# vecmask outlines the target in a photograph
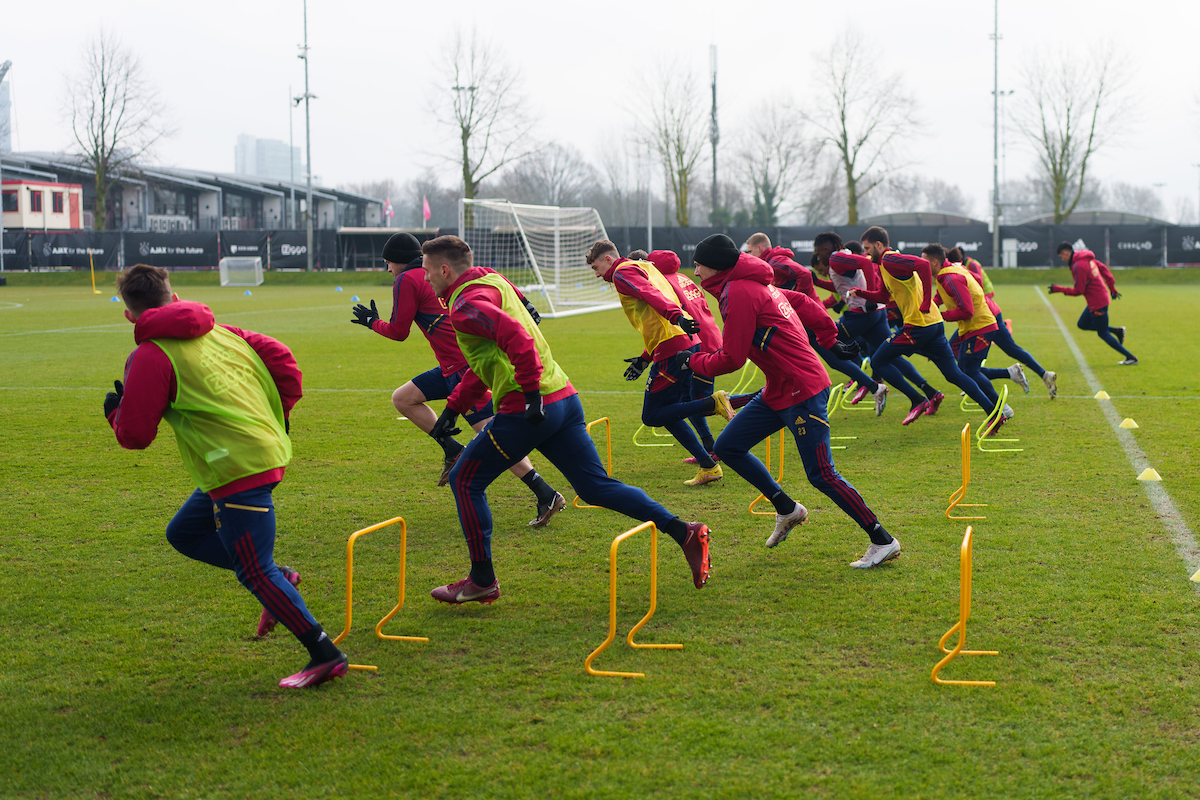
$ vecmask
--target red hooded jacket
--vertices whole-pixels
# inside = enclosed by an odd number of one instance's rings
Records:
[[[684,311],[701,325],[700,335],[702,352],[713,352],[721,348],[722,342],[721,333],[702,290],[689,278],[679,272],[681,263],[677,254],[669,250],[657,250],[650,253],[646,260],[654,264],[672,286]]]
[[[159,338],[194,339],[209,333],[215,326],[215,317],[210,308],[198,302],[178,301],[142,312],[135,324],[134,335],[137,347],[127,360],[124,376],[124,393],[119,406],[108,418],[119,444],[126,449],[145,449],[155,440],[160,421],[177,395],[177,382],[173,364],[165,352],[151,340]],[[247,341],[265,365],[279,392],[285,419],[302,395],[302,375],[289,348],[271,337],[229,326],[221,326]],[[277,468],[266,472],[244,477],[209,492],[214,499],[283,480],[284,468]]]
[[[1116,293],[1115,279],[1108,267],[1096,259],[1094,253],[1089,250],[1074,251],[1070,266],[1074,281],[1074,287],[1054,285],[1051,289],[1069,296],[1084,295],[1089,310],[1097,311],[1108,306]]]
[[[715,352],[695,354],[689,362],[695,372],[713,376],[729,373],[741,368],[748,358],[767,376],[762,398],[772,410],[782,410],[811,398],[831,385],[829,375],[810,345],[805,325],[811,328],[821,346],[832,347],[838,332],[822,304],[801,293],[780,289],[771,285],[773,271],[770,264],[743,252],[732,269],[722,271],[702,282],[702,286],[718,299],[724,323],[722,348]]]
[[[761,259],[770,264],[774,272],[773,285],[781,288],[785,287],[805,294],[816,300],[821,300],[814,290],[814,279],[811,271],[794,260],[794,252],[790,249],[778,246],[770,248],[763,252]]]

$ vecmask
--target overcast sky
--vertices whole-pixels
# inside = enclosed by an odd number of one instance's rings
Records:
[[[833,3],[786,0],[573,3],[555,2],[365,2],[309,3],[310,90],[319,97],[312,104],[313,170],[326,185],[391,178],[402,182],[439,163],[433,153],[452,143],[427,112],[429,94],[446,90],[435,64],[456,25],[471,26],[497,42],[522,72],[542,139],[573,145],[594,162],[607,127],[628,126],[638,74],[661,58],[674,58],[706,76],[710,43],[718,45],[720,122],[727,139],[735,133],[740,119],[763,99],[811,99],[815,86],[813,53],[850,25],[875,42],[881,70],[901,73],[928,131],[907,147],[913,170],[960,186],[974,202],[974,216],[986,217],[992,170],[993,3],[982,0],[871,0]],[[301,2],[209,0],[203,4],[64,0],[54,3],[8,3],[0,18],[0,61],[11,60],[16,150],[56,150],[71,146],[62,108],[66,75],[79,67],[78,49],[104,25],[140,56],[179,132],[159,147],[157,160],[169,165],[232,172],[237,134],[288,140],[288,92],[303,93],[303,62],[295,57],[303,37]],[[1200,204],[1200,70],[1189,35],[1198,28],[1200,4],[1165,0],[1069,2],[1050,0],[1000,0],[1000,87],[1020,91],[1018,66],[1033,53],[1064,46],[1081,56],[1090,48],[1113,46],[1127,53],[1138,112],[1123,143],[1100,154],[1095,171],[1102,180],[1161,187],[1166,217],[1172,218],[1178,197]],[[1034,158],[1009,126],[1006,171],[1010,180],[1030,173]],[[304,145],[303,108],[295,114],[295,144]]]

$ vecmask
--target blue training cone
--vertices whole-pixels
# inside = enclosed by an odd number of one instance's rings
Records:
[[[335,288],[335,292],[342,292],[343,290],[344,289],[340,286],[338,286]]]
[[[244,296],[251,296],[252,294],[253,293],[249,290],[247,290],[244,292]]]
[[[353,295],[351,299],[352,302],[356,302],[360,301],[360,299],[357,295]]]
[[[118,296],[113,296],[110,302],[118,302],[120,301]]]

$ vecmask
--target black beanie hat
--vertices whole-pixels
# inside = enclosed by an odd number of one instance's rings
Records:
[[[721,271],[730,269],[736,264],[741,252],[738,247],[731,238],[723,234],[713,234],[703,239],[696,247],[693,257],[694,262],[701,265],[712,269]]]
[[[417,259],[422,257],[421,245],[414,236],[408,233],[401,232],[391,236],[384,246],[382,253],[383,259],[388,262],[406,265]]]

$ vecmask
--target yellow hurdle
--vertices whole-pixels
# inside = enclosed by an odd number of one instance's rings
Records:
[[[1018,442],[1018,438],[997,438],[987,439],[988,435],[997,425],[1008,396],[1008,386],[1002,386],[999,395],[999,399],[994,409],[979,426],[976,431],[976,442],[978,449],[982,452],[1021,452],[1024,448],[983,447],[985,439],[993,443]]]
[[[973,542],[972,526],[968,526],[960,548],[960,587],[959,620],[940,639],[938,645],[940,651],[946,654],[934,667],[931,674],[934,683],[946,685],[996,686],[994,681],[947,680],[939,678],[939,673],[944,666],[959,655],[998,655],[998,651],[983,651],[965,650],[967,622],[970,616],[971,602],[971,585]],[[957,643],[952,650],[946,650],[945,643],[956,631],[959,635]]]
[[[970,467],[971,449],[970,442],[971,424],[968,422],[961,431],[962,485],[950,495],[949,504],[945,512],[947,519],[958,520],[981,520],[987,518],[983,516],[952,516],[951,511],[958,507],[986,507],[986,503],[964,503],[960,502],[964,497],[970,482]]]
[[[758,376],[758,367],[748,360],[744,365],[738,380],[733,389],[729,391],[730,396],[734,395],[744,393],[755,380]]]
[[[613,473],[612,460],[612,452],[611,425],[608,417],[603,417],[591,422],[587,424],[586,429],[589,436],[592,427],[604,421],[606,428],[607,452],[607,474],[611,477]],[[577,494],[573,502],[574,507],[581,509],[602,508],[599,506],[584,504],[580,504],[580,498]]]
[[[401,533],[400,544],[399,589],[398,603],[375,627],[375,634],[380,639],[396,641],[413,641],[428,642],[427,637],[389,635],[382,632],[382,627],[400,611],[404,603],[406,567],[406,521],[401,517],[396,517],[354,532],[348,539],[347,549],[345,623],[344,629],[333,641],[336,646],[349,634],[352,624],[353,580],[353,562],[354,544],[359,537],[392,525],[399,522]],[[377,670],[376,666],[349,664],[350,669],[361,670]]]
[[[91,248],[88,248],[89,265],[91,276],[92,289],[94,294],[101,294],[101,292],[96,288],[94,270],[93,252]]]
[[[787,428],[785,427],[779,431],[780,440],[779,461],[779,476],[776,481],[782,483],[785,446],[785,435]],[[776,515],[774,509],[768,512],[759,512],[754,510],[757,504],[766,500],[765,496],[760,493],[751,503],[748,509],[750,514],[771,516]],[[772,443],[773,433],[766,438],[766,456],[764,464],[769,474],[771,469],[771,459]]]
[[[653,436],[657,437],[674,438],[668,433],[658,433],[657,429],[651,428],[648,429],[643,423],[637,430],[633,436],[633,442],[635,446],[644,447],[668,447],[673,446],[674,442],[661,443],[641,442],[637,439],[643,430],[649,430]]]
[[[610,551],[609,579],[610,587],[609,620],[608,638],[585,659],[585,669],[588,674],[598,676],[639,678],[645,677],[644,673],[635,673],[597,670],[592,668],[592,661],[614,641],[616,634],[617,551],[620,543],[648,527],[651,531],[650,552],[650,605],[648,613],[632,628],[627,636],[627,641],[630,647],[636,649],[683,649],[683,644],[640,644],[633,641],[633,637],[654,615],[656,608],[657,582],[657,526],[652,522],[646,522],[617,536],[612,543]]]

